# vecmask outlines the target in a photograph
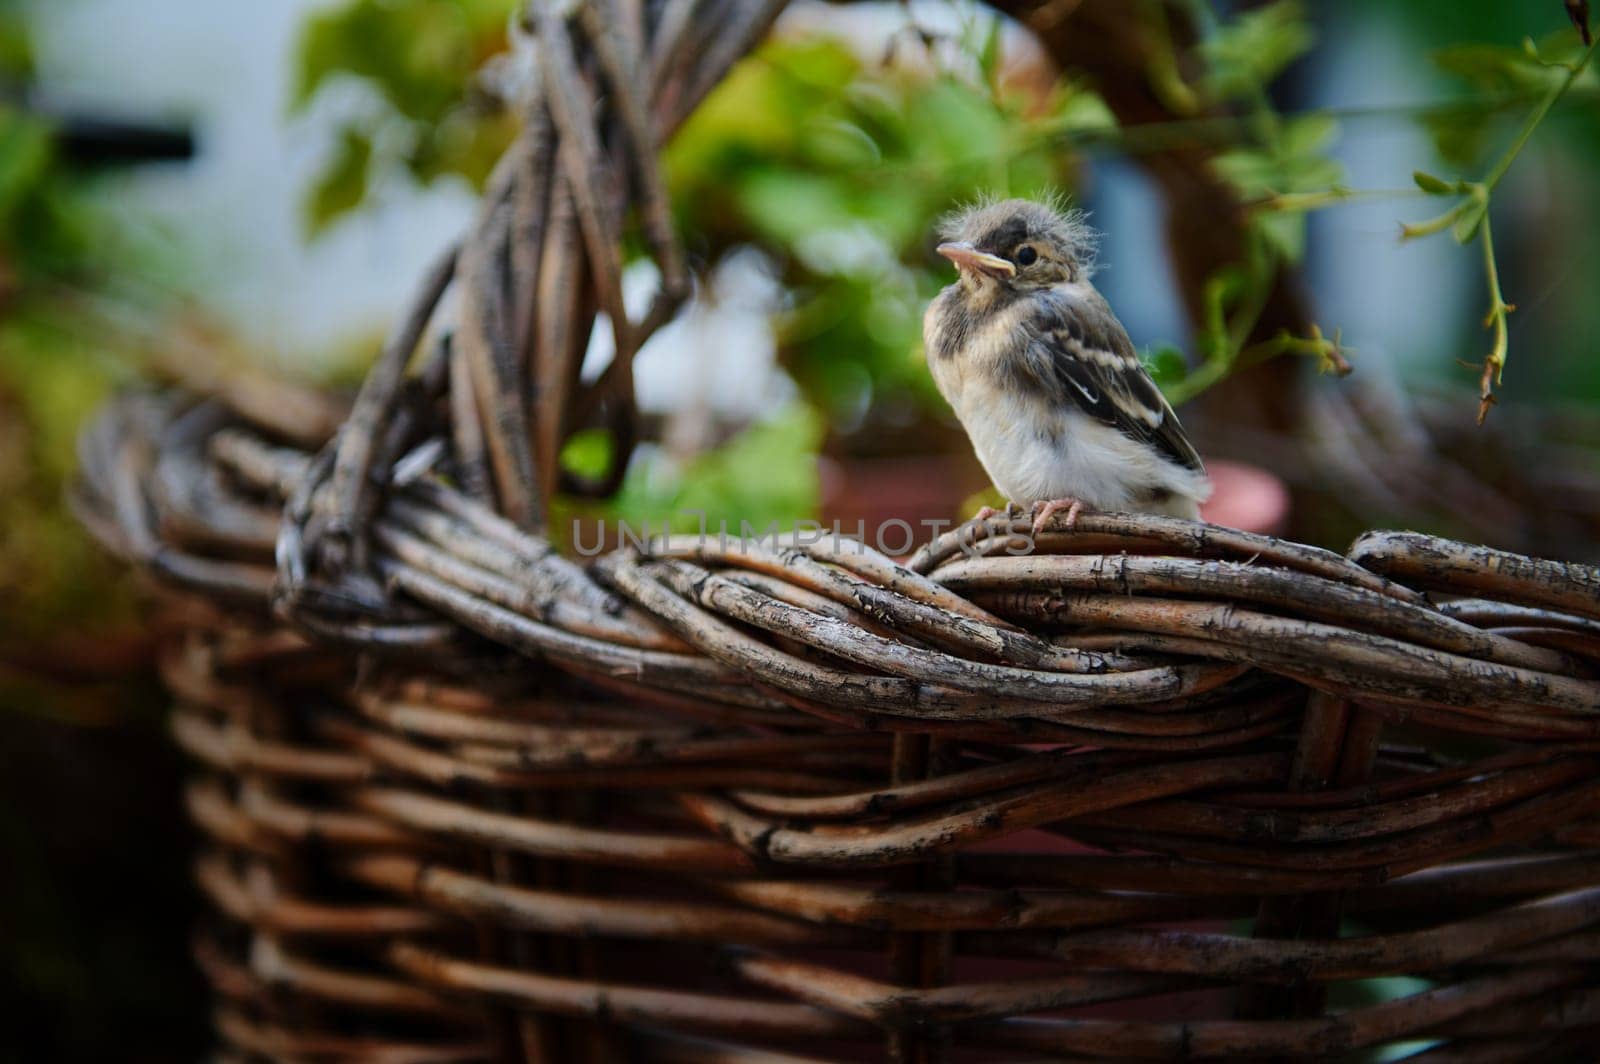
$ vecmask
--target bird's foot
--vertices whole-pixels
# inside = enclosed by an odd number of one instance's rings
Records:
[[[1021,515],[1022,511],[1015,503],[1009,501],[1004,509],[998,509],[985,505],[975,514],[973,520],[980,522],[996,516],[1002,516],[1013,519]]]
[[[1073,529],[1083,508],[1082,502],[1074,498],[1036,501],[1032,509],[1033,517],[1032,533],[1036,536],[1055,514],[1065,510],[1064,529],[1069,531]]]

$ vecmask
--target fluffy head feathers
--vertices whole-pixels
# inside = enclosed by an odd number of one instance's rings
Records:
[[[983,201],[949,214],[940,222],[939,235],[945,241],[969,243],[980,250],[1008,258],[1020,244],[1031,242],[1046,244],[1061,257],[1076,266],[1078,276],[1086,277],[1092,272],[1098,235],[1087,223],[1085,211],[1064,208],[1054,202],[1043,203],[1020,198],[996,201]]]

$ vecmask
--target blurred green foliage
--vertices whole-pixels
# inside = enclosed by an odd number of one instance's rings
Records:
[[[316,234],[362,203],[379,179],[402,170],[424,184],[453,174],[480,186],[516,131],[514,119],[477,76],[487,61],[505,49],[507,24],[516,5],[510,0],[356,0],[312,15],[305,24],[297,52],[293,109],[304,112],[330,83],[353,78],[375,92],[374,105],[342,123],[336,143],[306,202],[308,230]]]
[[[663,162],[679,224],[704,262],[739,244],[757,244],[775,257],[790,300],[777,325],[782,362],[837,435],[871,430],[881,421],[902,425],[942,408],[919,356],[921,310],[950,275],[931,254],[931,221],[954,207],[984,196],[1054,195],[1073,186],[1078,141],[1117,140],[1115,121],[1095,93],[1061,78],[1044,99],[1002,86],[1001,22],[974,11],[950,37],[923,32],[879,62],[864,58],[839,39],[773,39],[734,69],[669,144]],[[312,18],[300,42],[297,106],[305,107],[327,83],[348,76],[366,83],[384,107],[351,117],[306,203],[315,229],[360,206],[378,180],[401,171],[422,182],[454,174],[480,182],[511,131],[508,118],[476,73],[503,38],[512,0],[348,0]],[[1328,116],[1280,117],[1267,90],[1317,39],[1301,0],[1277,0],[1221,19],[1206,4],[1189,4],[1202,32],[1199,74],[1185,83],[1176,56],[1158,57],[1150,75],[1157,88],[1192,109],[1221,108],[1242,114],[1241,135],[1220,153],[1215,166],[1249,201],[1334,188],[1342,175],[1328,153],[1338,130]],[[1211,281],[1211,313],[1196,338],[1199,367],[1171,357],[1151,359],[1159,383],[1181,400],[1219,381],[1235,368],[1275,270],[1304,256],[1305,218],[1301,211],[1255,211],[1240,260]],[[1256,359],[1289,349],[1338,361],[1329,340],[1286,337]],[[1163,6],[1151,3],[1152,39],[1165,40]]]
[[[184,883],[186,834],[178,807],[177,754],[159,731],[154,686],[140,681],[143,636],[134,625],[129,580],[64,507],[66,489],[75,468],[75,434],[114,382],[131,376],[122,338],[97,328],[83,303],[108,286],[115,271],[132,268],[112,230],[115,218],[96,188],[62,164],[52,125],[16,106],[33,68],[23,3],[0,0],[0,733],[0,846],[6,869],[0,888],[0,993],[10,1005],[0,1056],[7,1060],[155,1059],[195,1057],[201,1050],[200,986],[183,952],[192,896]]]
[[[76,465],[75,434],[106,396],[113,381],[127,374],[107,364],[105,350],[83,332],[64,327],[47,312],[22,312],[0,321],[0,599],[5,602],[0,651],[57,633],[70,621],[87,637],[125,621],[129,615],[126,587],[111,577],[118,569],[90,539],[61,502]]]
[[[1449,181],[1421,170],[1414,172],[1414,182],[1425,195],[1456,200],[1453,205],[1428,220],[1402,225],[1402,239],[1425,237],[1448,229],[1460,245],[1477,240],[1481,246],[1489,300],[1484,326],[1492,331],[1491,347],[1482,364],[1478,416],[1480,425],[1497,399],[1494,389],[1499,385],[1509,350],[1509,313],[1515,309],[1502,292],[1498,260],[1493,240],[1491,214],[1495,189],[1557,103],[1571,89],[1595,78],[1589,63],[1596,46],[1579,47],[1577,40],[1554,42],[1550,51],[1541,50],[1530,38],[1524,41],[1522,62],[1512,63],[1504,53],[1489,46],[1475,46],[1449,54],[1459,72],[1480,72],[1502,81],[1509,72],[1523,72],[1530,62],[1536,72],[1548,74],[1532,82],[1539,95],[1513,139],[1481,179]]]
[[[1213,159],[1213,167],[1238,188],[1247,202],[1296,193],[1319,191],[1337,185],[1343,177],[1343,167],[1327,154],[1337,134],[1337,121],[1326,115],[1312,114],[1274,122],[1272,132],[1257,145],[1226,150]],[[1253,231],[1276,260],[1299,263],[1305,254],[1305,222],[1303,216],[1289,212],[1259,212],[1253,215]]]
[[[682,232],[694,234],[703,260],[742,243],[755,243],[777,254],[794,301],[779,326],[785,362],[803,389],[836,427],[859,425],[880,397],[931,403],[935,393],[919,363],[921,307],[947,276],[930,254],[930,219],[982,194],[1041,195],[1068,185],[1071,156],[1052,144],[1063,133],[1111,127],[1111,118],[1092,93],[1065,84],[1044,105],[998,88],[999,21],[979,18],[956,44],[974,62],[962,74],[865,62],[840,40],[773,40],[736,68],[676,135],[663,161]],[[368,85],[385,106],[350,118],[307,200],[307,219],[319,230],[363,203],[376,182],[401,171],[424,183],[452,174],[480,183],[514,129],[502,105],[484,92],[475,72],[505,40],[508,0],[353,0],[312,17],[299,44],[296,107],[306,107],[329,82],[352,77]]]
[[[1063,83],[1044,102],[1000,89],[979,62],[971,75],[890,67],[862,59],[840,40],[774,40],[738,66],[685,125],[665,152],[665,172],[681,228],[711,252],[750,241],[776,255],[791,302],[777,324],[782,362],[836,431],[851,431],[907,397],[936,409],[939,401],[920,359],[922,313],[932,295],[951,279],[948,265],[931,254],[931,222],[955,206],[986,196],[1043,196],[1071,186],[1073,156],[1051,145],[1066,133],[1111,128],[1112,120],[1097,96]],[[971,42],[979,57],[992,33]]]
[[[1168,89],[1167,98],[1191,99],[1190,108],[1238,116],[1237,134],[1209,160],[1214,171],[1234,186],[1247,209],[1244,236],[1237,260],[1207,279],[1203,312],[1194,338],[1199,360],[1193,364],[1178,355],[1173,344],[1160,344],[1145,359],[1154,379],[1175,403],[1192,397],[1246,365],[1285,353],[1316,356],[1322,369],[1346,370],[1336,340],[1325,339],[1319,329],[1306,337],[1280,336],[1247,348],[1275,278],[1283,268],[1298,266],[1305,256],[1305,211],[1278,209],[1278,205],[1307,194],[1320,195],[1339,188],[1344,171],[1330,153],[1338,134],[1338,123],[1330,114],[1279,114],[1269,90],[1291,65],[1314,48],[1317,37],[1305,5],[1299,0],[1275,0],[1219,20],[1208,5],[1191,4],[1201,36],[1196,52],[1205,65],[1193,84]]]
[[[820,487],[815,459],[825,428],[816,411],[802,403],[791,403],[773,415],[745,427],[720,446],[681,460],[654,446],[641,449],[616,497],[599,504],[559,500],[552,527],[559,536],[572,528],[575,520],[629,521],[643,535],[647,521],[650,534],[724,529],[737,536],[744,521],[761,533],[771,525],[786,532],[820,511]],[[575,471],[595,476],[609,464],[608,441],[602,432],[587,432],[574,435],[563,452],[563,462]]]
[[[988,16],[974,19],[957,38],[919,49],[918,64],[865,60],[839,39],[773,39],[736,67],[673,138],[662,160],[679,228],[702,266],[743,245],[757,245],[776,262],[787,297],[776,324],[780,359],[809,404],[752,427],[686,468],[655,451],[633,465],[618,497],[599,509],[609,514],[664,514],[685,508],[742,517],[814,514],[817,504],[815,461],[825,423],[835,434],[870,430],[883,419],[913,423],[943,408],[920,359],[922,308],[949,276],[948,265],[931,254],[931,220],[982,195],[1046,195],[1070,185],[1073,156],[1059,147],[1064,134],[1112,129],[1112,118],[1093,94],[1065,82],[1042,101],[1000,87],[1000,22]],[[502,45],[510,3],[431,0],[353,0],[315,16],[300,41],[298,106],[305,107],[328,83],[347,76],[364,81],[385,107],[353,116],[307,200],[307,216],[317,228],[360,206],[377,183],[399,172],[424,182],[455,174],[479,182],[511,131],[503,110],[474,77],[492,40]],[[605,435],[591,432],[572,442],[562,459],[575,472],[605,467]],[[429,134],[431,128],[476,122],[484,128],[472,136]],[[438,40],[419,44],[422,27],[438,28]]]
[[[1482,42],[1464,42],[1437,48],[1429,55],[1434,67],[1474,94],[1474,98],[1426,110],[1419,118],[1430,135],[1441,160],[1458,173],[1482,167],[1494,142],[1492,136],[1497,119],[1509,112],[1523,112],[1535,99],[1561,81],[1565,73],[1559,64],[1576,60],[1582,50],[1576,35],[1568,28],[1545,35],[1536,45],[1530,37],[1518,45]],[[1588,70],[1577,84],[1579,88],[1596,86],[1594,73]]]
[[[1297,0],[1278,1],[1240,11],[1229,22],[1212,26],[1211,31],[1200,43],[1199,50],[1207,68],[1203,83],[1207,96],[1214,101],[1258,99],[1263,90],[1296,60],[1311,50],[1317,40],[1303,3]]]
[[[50,125],[0,101],[0,250],[12,286],[22,285],[42,276],[70,273],[80,267],[91,246],[89,209],[70,181],[64,180],[59,169]]]
[[[121,597],[107,593],[109,564],[60,504],[75,463],[74,437],[85,416],[102,400],[119,368],[104,337],[93,335],[61,300],[69,287],[91,283],[96,270],[97,228],[106,216],[84,198],[81,184],[59,166],[49,125],[0,103],[0,593],[8,615],[0,645],[21,643],[54,630],[64,620],[90,616],[94,605],[104,606],[99,620],[116,620]]]
[[[53,123],[19,106],[33,68],[32,49],[27,31],[26,5],[18,0],[0,0],[0,326],[17,311],[37,308],[37,297],[57,285],[89,286],[112,276],[125,243],[112,237],[116,219],[101,198],[94,197],[82,176],[71,172],[60,160]]]
[[[1151,87],[1180,114],[1194,115],[1195,129],[1120,130],[1096,95],[1067,76],[1042,96],[1005,88],[999,21],[973,11],[948,38],[915,28],[884,58],[866,56],[840,39],[780,36],[739,64],[668,145],[663,161],[678,224],[701,267],[740,245],[756,245],[774,262],[786,296],[776,323],[781,362],[829,429],[829,446],[850,450],[852,439],[880,437],[943,412],[919,356],[921,310],[949,275],[930,253],[932,219],[981,195],[1046,195],[1073,187],[1079,144],[1196,137],[1221,114],[1232,124],[1208,164],[1239,191],[1248,223],[1237,259],[1207,280],[1190,360],[1171,342],[1157,344],[1145,357],[1158,382],[1176,402],[1191,397],[1247,365],[1285,353],[1314,357],[1324,370],[1346,371],[1335,328],[1250,342],[1276,276],[1305,257],[1306,214],[1353,197],[1332,154],[1340,126],[1329,113],[1280,113],[1273,86],[1318,44],[1309,8],[1302,0],[1279,0],[1228,12],[1198,0],[1178,6],[1142,5],[1152,49]],[[480,182],[512,132],[511,118],[493,90],[489,57],[504,46],[513,0],[347,0],[313,17],[301,41],[295,106],[305,108],[333,82],[355,78],[381,106],[353,111],[306,205],[314,228],[360,207],[378,183],[400,173],[424,182],[452,176]],[[1434,48],[1436,64],[1474,86],[1480,98],[1421,110],[1446,161],[1465,166],[1494,141],[1494,117],[1558,75],[1547,63],[1573,36],[1569,28],[1550,38],[1540,53],[1475,38]],[[1199,30],[1198,46],[1187,56],[1175,55],[1168,20],[1181,14]]]
[[[33,50],[27,29],[26,12],[23,0],[0,0],[0,83],[8,86],[20,83],[33,73]]]

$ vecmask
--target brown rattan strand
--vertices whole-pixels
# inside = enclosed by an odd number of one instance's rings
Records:
[[[826,1064],[827,1058],[732,1045],[703,1038],[675,1035],[666,1035],[658,1031],[649,1031],[633,1044],[639,1059],[660,1061],[664,1064]]]
[[[787,880],[723,880],[710,884],[711,889],[743,904],[824,925],[842,925],[903,931],[948,931],[989,929],[1074,928],[1149,922],[1178,922],[1240,918],[1254,911],[1256,900],[1242,895],[1203,897],[1150,893],[1097,893],[1089,891],[968,889],[942,893]]]
[[[1071,836],[1090,842],[1100,842],[1201,859],[1284,869],[1367,870],[1384,879],[1494,846],[1529,842],[1556,833],[1571,808],[1587,808],[1600,797],[1600,783],[1559,791],[1488,814],[1470,817],[1461,822],[1412,831],[1381,838],[1307,847],[1273,846],[1121,828],[1107,829],[1085,825],[1071,827]]]
[[[961,984],[926,990],[906,988],[811,963],[773,957],[751,952],[734,961],[737,972],[753,983],[829,1009],[886,1027],[980,1020],[1070,1006],[1131,999],[1191,987],[1191,981],[1147,975],[1070,974],[1043,978],[1014,978],[1001,983]]]
[[[257,927],[267,932],[288,937],[378,937],[425,932],[440,927],[438,914],[425,910],[374,905],[356,906],[336,906],[312,903],[281,897],[259,898],[219,854],[203,856],[196,864],[195,877],[201,889],[216,908],[239,923]]]
[[[1517,606],[1541,607],[1600,620],[1600,580],[1595,567],[1525,557],[1485,547],[1439,540],[1409,532],[1372,532],[1363,536],[1351,547],[1351,558],[1374,572],[1401,577],[1416,587],[1502,600]]]
[[[359,783],[369,775],[370,767],[366,760],[343,753],[258,740],[237,723],[217,724],[191,707],[180,705],[173,710],[171,729],[176,742],[191,757],[217,771],[231,773],[246,772],[279,778],[344,783]]]
[[[465,1022],[472,1013],[404,980],[348,972],[310,961],[288,951],[271,938],[261,937],[252,952],[252,967],[266,984],[281,986],[301,995],[341,1006],[346,1009],[427,1017]]]
[[[740,907],[692,901],[670,902],[660,900],[578,896],[502,885],[446,868],[426,866],[405,858],[373,857],[358,859],[345,867],[350,877],[373,886],[405,894],[438,909],[469,918],[492,917],[522,929],[570,934],[763,945],[806,945],[881,948],[881,936],[844,927],[815,929],[799,921],[770,916]]]
[[[758,856],[780,862],[817,863],[835,867],[857,865],[886,866],[949,851],[965,844],[1071,818],[1093,809],[1233,782],[1247,783],[1283,777],[1287,759],[1271,754],[1212,759],[1107,774],[1099,779],[1070,780],[1016,793],[941,816],[925,817],[865,833],[854,827],[824,825],[792,827],[742,811],[732,803],[709,796],[688,794],[679,799],[698,817]]]
[[[524,1007],[564,1014],[609,1018],[621,1022],[736,1035],[740,1034],[811,1038],[845,1037],[871,1031],[867,1024],[808,1005],[717,996],[695,992],[606,984],[505,969],[455,959],[403,942],[392,948],[391,959],[402,970],[439,989],[480,993]]]
[[[428,272],[355,400],[219,382],[215,395],[127,395],[82,434],[75,508],[102,543],[145,573],[167,620],[160,670],[176,701],[170,730],[197,769],[185,802],[203,840],[194,873],[210,908],[195,954],[216,995],[220,1059],[415,1061],[931,1062],[1259,1057],[1313,1059],[1417,1043],[1425,1061],[1580,1056],[1600,1032],[1600,570],[1402,532],[1369,532],[1346,554],[1224,528],[1153,516],[1090,513],[1038,533],[1000,516],[944,533],[902,561],[845,539],[669,537],[584,562],[563,556],[546,526],[552,495],[603,496],[617,487],[634,445],[632,358],[692,287],[654,152],[771,25],[782,0],[582,0],[529,8],[513,33],[537,76],[517,105],[524,131],[494,171],[472,230]],[[611,435],[611,468],[591,482],[561,469],[563,443],[582,428]],[[625,240],[657,266],[660,292],[637,317],[621,300]],[[595,327],[609,328],[616,357],[595,381],[579,373]],[[1377,989],[1389,998],[1330,1012],[1329,995]]]
[[[484,1043],[462,1042],[453,1046],[406,1044],[379,1038],[366,1038],[291,1029],[254,1022],[236,1010],[218,1009],[213,1020],[218,1032],[229,1043],[245,1053],[268,1059],[336,1059],[369,1064],[450,1064],[490,1059],[490,1047]]]
[[[396,790],[375,790],[362,793],[358,798],[363,806],[405,826],[456,839],[471,840],[531,854],[606,865],[731,873],[752,869],[753,861],[736,847],[708,838],[611,831],[476,810],[469,805]]]
[[[1553,787],[1593,776],[1597,765],[1592,759],[1583,758],[1507,771],[1452,788],[1441,787],[1425,796],[1370,807],[1330,812],[1276,811],[1266,814],[1195,802],[1175,801],[1145,803],[1137,809],[1109,810],[1078,819],[1097,827],[1153,828],[1210,838],[1248,838],[1278,842],[1336,842],[1388,835],[1430,826],[1498,808],[1540,794]]]
[[[1571,671],[1575,663],[1560,653],[1534,647],[1444,616],[1437,611],[1370,590],[1296,572],[1239,563],[1168,557],[1039,556],[964,559],[942,567],[935,573],[943,585],[959,590],[1032,589],[1042,585],[1067,591],[1226,596],[1231,602],[1261,604],[1275,611],[1288,611],[1317,620],[1337,621],[1355,611],[1368,618],[1369,630],[1433,648],[1465,654],[1488,661],[1545,671]]]
[[[1290,1054],[1324,1059],[1385,1042],[1422,1037],[1448,1023],[1500,1005],[1548,995],[1580,982],[1584,977],[1579,968],[1530,969],[1497,978],[1481,978],[1325,1018],[1250,1022],[1229,1021],[1153,1022],[1100,1020],[1009,1020],[982,1030],[985,1045],[1053,1053],[1076,1053],[1098,1057],[1176,1059],[1233,1059]]]
[[[1384,936],[1376,942],[1361,938],[1329,941],[1271,942],[1192,932],[1103,930],[1064,933],[1052,941],[1037,937],[974,936],[968,944],[977,951],[1043,950],[1048,955],[1079,966],[1272,981],[1305,979],[1330,980],[1382,977],[1403,957],[1416,971],[1432,971],[1470,962],[1481,964],[1507,963],[1496,956],[1512,947],[1578,931],[1594,922],[1596,899],[1593,889],[1538,900],[1477,918],[1414,932]]]

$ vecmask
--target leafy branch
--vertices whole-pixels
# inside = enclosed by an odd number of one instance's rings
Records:
[[[1551,110],[1584,71],[1595,51],[1596,43],[1589,39],[1582,54],[1572,62],[1542,60],[1531,40],[1524,43],[1527,54],[1542,65],[1566,68],[1566,74],[1552,84],[1526,118],[1514,139],[1480,181],[1449,181],[1424,171],[1414,172],[1415,183],[1423,193],[1432,196],[1457,198],[1452,207],[1425,221],[1400,227],[1402,241],[1434,235],[1449,228],[1457,242],[1464,245],[1476,238],[1481,241],[1490,303],[1484,326],[1494,332],[1491,347],[1482,364],[1477,421],[1482,424],[1496,399],[1493,388],[1500,384],[1508,352],[1508,314],[1516,308],[1503,298],[1495,256],[1489,214],[1493,192]]]
[[[1280,269],[1303,260],[1305,248],[1304,208],[1253,210],[1256,204],[1326,196],[1356,197],[1339,184],[1343,168],[1326,151],[1338,127],[1328,113],[1283,114],[1273,106],[1267,86],[1314,44],[1314,32],[1300,0],[1278,0],[1218,23],[1205,5],[1193,5],[1196,24],[1205,29],[1197,50],[1206,63],[1196,86],[1202,104],[1233,113],[1201,116],[1190,121],[1207,122],[1223,116],[1244,138],[1224,144],[1208,163],[1236,192],[1248,218],[1236,261],[1210,275],[1201,292],[1202,311],[1195,341],[1202,359],[1190,370],[1175,353],[1156,351],[1150,367],[1159,384],[1174,403],[1190,399],[1238,371],[1283,354],[1315,357],[1325,372],[1349,373],[1337,333],[1330,340],[1313,324],[1302,337],[1281,330],[1263,340],[1258,332]],[[1166,26],[1156,26],[1158,40],[1165,40]]]
[[[1165,351],[1157,351],[1149,368],[1171,403],[1182,404],[1240,370],[1282,355],[1316,358],[1320,372],[1346,377],[1352,370],[1338,329],[1330,338],[1314,323],[1309,326],[1309,335],[1301,337],[1284,330],[1269,338],[1249,344],[1248,337],[1261,316],[1268,290],[1267,282],[1256,274],[1271,265],[1262,254],[1248,255],[1246,267],[1226,270],[1211,278],[1206,285],[1203,327],[1198,340],[1203,353],[1199,365],[1186,370],[1179,355],[1164,359]]]

